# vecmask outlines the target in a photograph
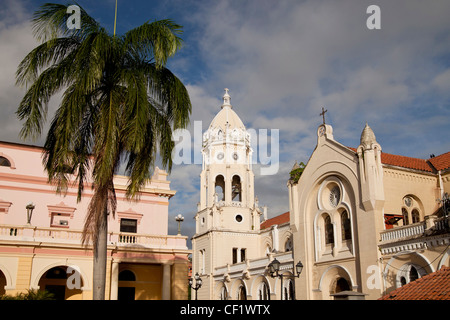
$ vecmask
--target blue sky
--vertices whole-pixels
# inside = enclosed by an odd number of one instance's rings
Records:
[[[261,204],[269,206],[269,217],[288,211],[288,195],[286,185],[288,173],[295,161],[307,162],[316,144],[316,129],[321,123],[320,111],[323,106],[328,110],[326,119],[333,127],[335,139],[347,146],[357,147],[366,120],[373,129],[384,152],[427,159],[431,153],[437,155],[450,151],[449,130],[450,108],[450,1],[425,1],[403,0],[394,1],[328,0],[301,1],[295,0],[218,0],[214,1],[172,0],[158,1],[118,0],[117,34],[121,34],[149,20],[169,18],[184,26],[183,49],[167,65],[187,85],[193,105],[192,121],[202,121],[204,131],[220,108],[224,87],[229,88],[233,107],[249,129],[280,129],[280,168],[277,175],[260,176],[256,167],[256,192]],[[21,126],[14,113],[23,94],[23,90],[14,86],[14,74],[20,60],[37,44],[32,36],[29,21],[33,12],[47,0],[4,0],[0,9],[0,140],[19,142],[18,133]],[[171,201],[169,233],[176,234],[176,224],[173,217],[179,213],[184,214],[183,233],[191,236],[195,233],[193,218],[199,198],[198,192],[200,165],[174,166],[170,179],[177,194]],[[79,4],[112,33],[113,29],[115,0],[79,0]],[[381,8],[381,30],[368,30],[366,8],[373,3]],[[56,109],[59,100],[57,96],[50,103],[50,113]]]

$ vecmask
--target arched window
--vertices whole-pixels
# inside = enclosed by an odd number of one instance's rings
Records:
[[[10,161],[6,158],[2,156],[0,156],[0,166],[11,167],[11,165]]]
[[[246,289],[244,285],[241,285],[238,290],[238,300],[247,300],[247,298]]]
[[[331,217],[327,214],[325,214],[324,218],[325,236],[325,243],[328,244],[334,244],[334,238],[333,225],[331,222]]]
[[[217,199],[218,201],[222,201],[225,200],[225,181],[223,176],[222,175],[218,175],[216,178],[215,185],[215,192],[217,195]]]
[[[295,294],[293,281],[292,279],[288,279],[284,286],[283,291],[284,296],[282,300],[294,300],[295,298]]]
[[[414,209],[411,214],[412,219],[412,223],[416,223],[420,222],[420,215],[417,209]]]
[[[288,238],[285,243],[285,252],[289,252],[293,250],[293,247],[292,236]]]
[[[419,275],[417,269],[413,266],[412,265],[409,273],[409,280],[410,282],[413,281],[417,280],[419,277]]]
[[[408,213],[406,209],[404,208],[402,208],[403,224],[404,225],[408,225],[409,223]]]
[[[241,182],[240,178],[238,175],[234,175],[232,179],[232,201],[237,201],[241,202],[242,201],[242,197]]]
[[[345,209],[341,214],[341,226],[342,240],[350,240],[351,238],[351,232],[350,221],[348,213]]]
[[[266,282],[262,282],[258,288],[258,296],[259,300],[269,300],[270,298],[269,294],[268,285],[267,286]]]
[[[407,282],[405,277],[401,277],[400,280],[401,286],[404,286]]]

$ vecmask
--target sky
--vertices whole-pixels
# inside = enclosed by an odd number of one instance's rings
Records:
[[[178,76],[188,89],[193,108],[189,130],[194,137],[193,123],[201,120],[202,131],[206,130],[213,118],[220,110],[224,88],[229,88],[233,107],[248,129],[279,129],[279,168],[276,174],[262,176],[257,163],[255,167],[255,192],[261,205],[267,205],[269,218],[289,210],[287,183],[290,171],[295,161],[307,163],[316,145],[316,129],[322,123],[321,108],[327,109],[326,122],[333,126],[334,138],[344,145],[356,148],[366,122],[371,126],[384,152],[425,159],[450,151],[450,18],[450,1],[380,0],[314,0],[310,1],[288,0],[118,0],[117,34],[121,34],[150,20],[171,19],[183,26],[183,47],[168,63],[168,68]],[[0,140],[14,142],[42,145],[46,134],[35,142],[20,140],[18,134],[22,125],[15,114],[25,89],[15,86],[15,74],[18,64],[38,43],[33,37],[30,22],[33,12],[48,0],[3,0],[0,9]],[[171,188],[178,192],[169,202],[169,234],[177,234],[176,215],[180,213],[185,217],[181,233],[192,238],[195,232],[194,218],[199,198],[200,164],[174,165],[170,176]],[[78,4],[109,31],[113,33],[115,0],[79,0]],[[371,4],[379,7],[379,29],[368,29],[373,17],[373,11],[366,12]],[[50,100],[48,123],[59,104],[60,94]]]

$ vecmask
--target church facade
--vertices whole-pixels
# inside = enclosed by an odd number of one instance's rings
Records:
[[[356,148],[347,147],[335,140],[332,126],[324,122],[317,129],[317,145],[300,176],[291,175],[286,190],[289,194],[289,212],[267,220],[265,209],[260,207],[254,192],[254,175],[252,171],[250,137],[231,104],[227,88],[221,109],[203,136],[203,164],[200,180],[200,202],[195,216],[196,232],[192,239],[193,250],[192,273],[201,276],[202,286],[198,291],[198,299],[310,299],[315,300],[334,299],[339,292],[355,298],[377,299],[411,281],[450,265],[449,199],[450,183],[450,152],[425,160],[383,153],[372,129],[366,124],[361,134],[360,145]],[[279,263],[278,277],[272,277],[271,267],[273,260]],[[295,269],[299,261],[303,267],[300,277]]]
[[[448,193],[450,189],[450,152],[425,160],[383,153],[372,129],[366,124],[361,134],[360,145],[356,148],[346,147],[334,139],[333,128],[324,122],[317,130],[317,145],[299,179],[288,181],[290,205],[290,224],[294,240],[294,257],[304,262],[303,276],[296,280],[297,299],[332,299],[336,293],[346,291],[363,294],[365,299],[377,299],[403,285],[449,265],[450,245]]]

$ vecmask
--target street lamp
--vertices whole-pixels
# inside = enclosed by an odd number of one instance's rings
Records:
[[[33,211],[35,207],[35,205],[31,202],[29,203],[28,203],[26,207],[27,211],[27,224],[31,224],[31,220]]]
[[[193,280],[192,276],[189,280],[189,285],[194,291],[195,289],[195,300],[197,300],[197,293],[198,289],[200,289],[202,285],[202,280],[197,272],[194,277],[194,278]],[[193,284],[195,278],[195,286],[193,286]]]
[[[301,273],[303,268],[303,265],[300,260],[295,266],[294,274],[290,275],[284,275],[280,273],[279,272],[281,263],[275,258],[268,266],[270,276],[273,278],[277,277],[280,278],[281,282],[281,300],[283,300],[283,278],[286,277],[290,278],[295,277],[299,277]]]
[[[175,219],[178,223],[178,235],[181,235],[181,222],[184,221],[184,217],[180,214],[178,214],[175,218]]]

